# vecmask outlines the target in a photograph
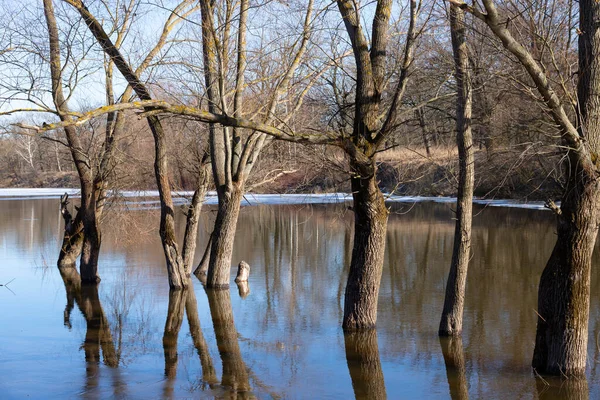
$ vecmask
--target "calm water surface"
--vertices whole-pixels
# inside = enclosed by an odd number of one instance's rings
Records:
[[[469,272],[463,340],[439,341],[437,331],[453,238],[453,215],[449,204],[394,205],[388,228],[386,258],[381,287],[377,331],[344,336],[340,328],[343,309],[343,295],[351,248],[352,216],[343,206],[267,206],[243,207],[235,245],[234,262],[246,260],[252,267],[247,295],[233,284],[230,291],[207,292],[194,277],[194,290],[169,293],[162,250],[153,230],[158,224],[158,212],[130,209],[105,228],[99,271],[103,280],[98,288],[79,287],[68,274],[61,275],[55,264],[62,229],[57,200],[0,200],[0,284],[13,281],[0,289],[0,399],[26,398],[260,398],[345,399],[352,398],[511,399],[600,398],[600,284],[596,267],[593,273],[587,380],[572,382],[536,379],[529,366],[534,342],[538,278],[555,239],[552,217],[549,212],[502,208],[479,208],[474,221],[474,252]],[[205,208],[198,249],[201,254],[215,211]]]

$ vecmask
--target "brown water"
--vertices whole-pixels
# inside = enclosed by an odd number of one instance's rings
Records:
[[[552,217],[549,212],[503,208],[480,208],[474,222],[474,251],[468,278],[463,340],[450,342],[438,340],[437,331],[453,238],[453,215],[449,204],[394,205],[388,228],[386,261],[382,281],[377,332],[344,336],[341,330],[343,295],[351,244],[352,215],[342,206],[267,206],[243,207],[233,261],[246,260],[251,266],[249,293],[242,299],[235,284],[226,292],[206,292],[196,279],[193,291],[169,293],[162,250],[151,229],[159,223],[156,211],[127,211],[117,225],[106,227],[99,271],[103,280],[98,288],[79,287],[54,267],[62,229],[57,200],[2,200],[0,206],[0,284],[13,281],[0,290],[0,398],[238,398],[391,398],[515,399],[600,398],[600,284],[597,269],[593,271],[587,380],[567,383],[555,379],[537,380],[529,367],[534,341],[538,278],[555,239]],[[207,209],[199,240],[201,253],[214,212]],[[130,234],[122,238],[123,224],[128,227]]]

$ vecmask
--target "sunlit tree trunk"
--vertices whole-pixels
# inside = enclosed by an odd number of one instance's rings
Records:
[[[458,6],[450,5],[450,22],[452,42],[455,64],[457,87],[457,107],[456,124],[457,144],[459,156],[459,175],[454,243],[451,265],[446,287],[445,300],[438,333],[443,336],[461,335],[467,274],[470,258],[473,190],[474,186],[474,155],[471,124],[472,95],[469,68],[469,62],[465,31],[465,14]]]

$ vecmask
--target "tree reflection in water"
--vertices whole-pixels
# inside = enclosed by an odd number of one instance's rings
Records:
[[[101,304],[98,293],[98,285],[82,285],[80,276],[75,267],[58,268],[65,287],[67,302],[64,313],[64,324],[71,330],[71,312],[76,304],[86,321],[86,333],[83,346],[86,364],[86,385],[83,393],[88,393],[98,387],[100,354],[102,354],[104,364],[112,368],[117,368],[120,360],[119,355],[115,348],[109,324]],[[125,385],[117,372],[114,376],[113,388],[115,396],[123,396]]]
[[[466,365],[462,339],[459,335],[458,337],[441,337],[439,338],[445,364],[451,399],[454,400],[468,400],[469,396],[468,389],[468,384],[466,376]]]
[[[174,389],[173,385],[176,377],[178,356],[177,349],[177,344],[179,332],[183,321],[185,306],[185,299],[187,296],[187,290],[169,290],[168,312],[165,324],[163,339],[163,346],[165,362],[165,376],[166,378],[163,390],[163,398],[172,398]]]
[[[372,329],[367,331],[344,333],[346,358],[356,399],[387,399],[383,373],[380,360],[376,330]]]
[[[545,377],[547,378],[538,377],[536,380],[536,387],[539,400],[555,400],[559,399],[564,400],[588,400],[590,397],[588,382],[586,378],[578,379],[563,379],[555,377]]]
[[[249,398],[253,397],[250,392],[249,375],[245,364],[242,358],[238,340],[238,335],[234,322],[230,294],[230,290],[206,289],[217,344],[223,367],[223,371],[221,383],[224,387],[230,390],[233,397],[242,398]]]
[[[187,292],[185,307],[190,332],[194,346],[199,356],[202,372],[202,378],[199,387],[203,390],[207,389],[207,387],[213,388],[219,383],[216,372],[209,350],[208,346],[202,332],[198,312],[196,296],[192,287]]]

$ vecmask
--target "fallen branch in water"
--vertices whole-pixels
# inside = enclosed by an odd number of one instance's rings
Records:
[[[15,280],[14,277],[13,279],[6,283],[2,284],[0,284],[0,286],[4,286],[7,287],[11,282]]]

